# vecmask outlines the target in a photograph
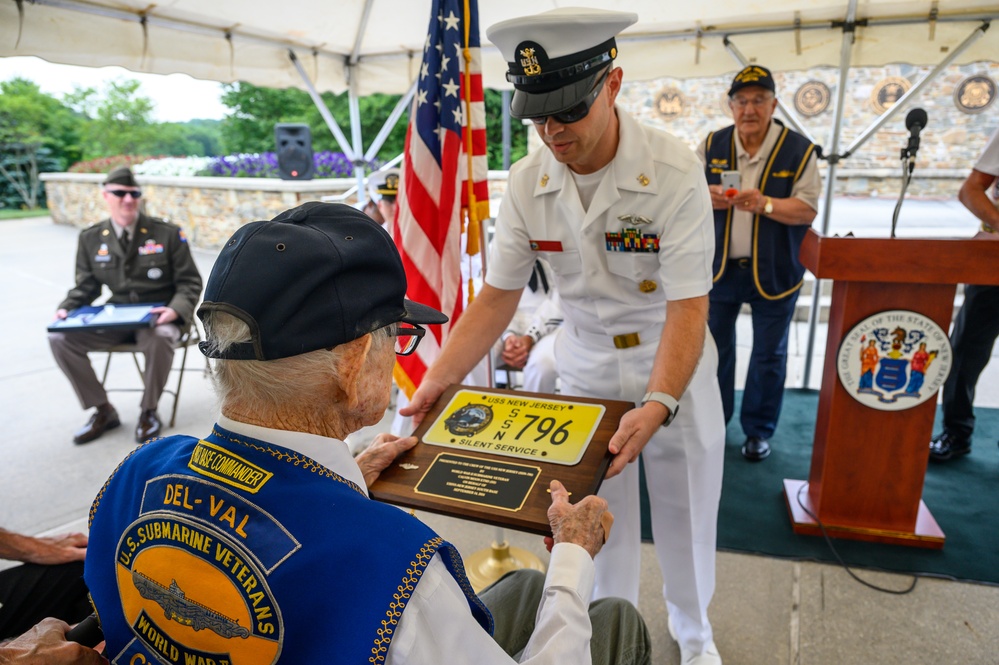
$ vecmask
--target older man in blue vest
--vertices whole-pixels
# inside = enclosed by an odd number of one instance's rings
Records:
[[[770,455],[769,440],[777,427],[786,373],[788,331],[805,270],[797,257],[804,235],[815,217],[821,183],[816,164],[816,147],[803,136],[787,128],[772,117],[777,105],[773,75],[767,68],[751,64],[737,73],[728,92],[735,124],[708,135],[697,152],[704,162],[714,213],[715,227],[714,286],[710,296],[709,326],[719,351],[718,375],[726,423],[734,412],[735,326],[742,305],[747,302],[752,309],[753,343],[741,409],[741,424],[746,438],[741,450],[745,459],[758,462]],[[738,171],[739,187],[722,186],[722,172]]]

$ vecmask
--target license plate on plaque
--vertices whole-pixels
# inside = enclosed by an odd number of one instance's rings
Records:
[[[511,457],[565,465],[576,465],[583,456],[605,411],[605,406],[525,396],[486,393],[463,389],[456,392],[441,414],[422,438],[424,443],[463,450],[484,452]]]

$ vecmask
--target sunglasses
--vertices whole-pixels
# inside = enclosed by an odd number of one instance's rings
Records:
[[[606,80],[609,74],[609,67],[594,86],[590,93],[574,106],[564,111],[554,114],[531,118],[533,123],[540,126],[546,124],[549,118],[553,119],[560,124],[571,124],[579,121],[585,118],[588,114],[594,102],[599,95]]]
[[[395,354],[402,356],[410,355],[415,351],[426,331],[423,327],[416,325],[398,323],[387,328],[387,334],[395,338]]]
[[[113,190],[104,190],[107,192],[119,198],[123,198],[127,196],[131,196],[134,200],[140,198],[142,194],[141,190],[120,190],[117,189]]]

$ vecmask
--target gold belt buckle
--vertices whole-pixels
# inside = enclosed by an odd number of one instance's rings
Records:
[[[640,338],[638,332],[616,335],[613,339],[615,348],[622,349],[633,347],[640,344]]]

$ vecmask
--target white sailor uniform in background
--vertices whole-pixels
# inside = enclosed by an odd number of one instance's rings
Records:
[[[700,162],[686,146],[670,135],[641,125],[619,108],[620,134],[616,157],[593,178],[576,175],[543,149],[512,166],[507,193],[500,207],[486,282],[499,289],[520,289],[526,284],[536,257],[546,258],[552,267],[566,320],[556,342],[556,356],[563,394],[640,401],[644,395],[665,320],[667,301],[704,296],[711,290],[714,237],[711,206]],[[674,422],[654,435],[642,453],[651,501],[653,530],[670,617],[680,644],[698,654],[713,638],[706,612],[715,586],[715,547],[725,438],[720,395],[716,379],[717,351],[708,333],[700,362],[682,399]],[[595,561],[597,569],[595,597],[619,596],[638,604],[640,563],[639,468],[634,462],[620,475],[604,482],[600,493],[617,519],[613,533]],[[593,200],[584,209],[576,179],[587,189]]]

